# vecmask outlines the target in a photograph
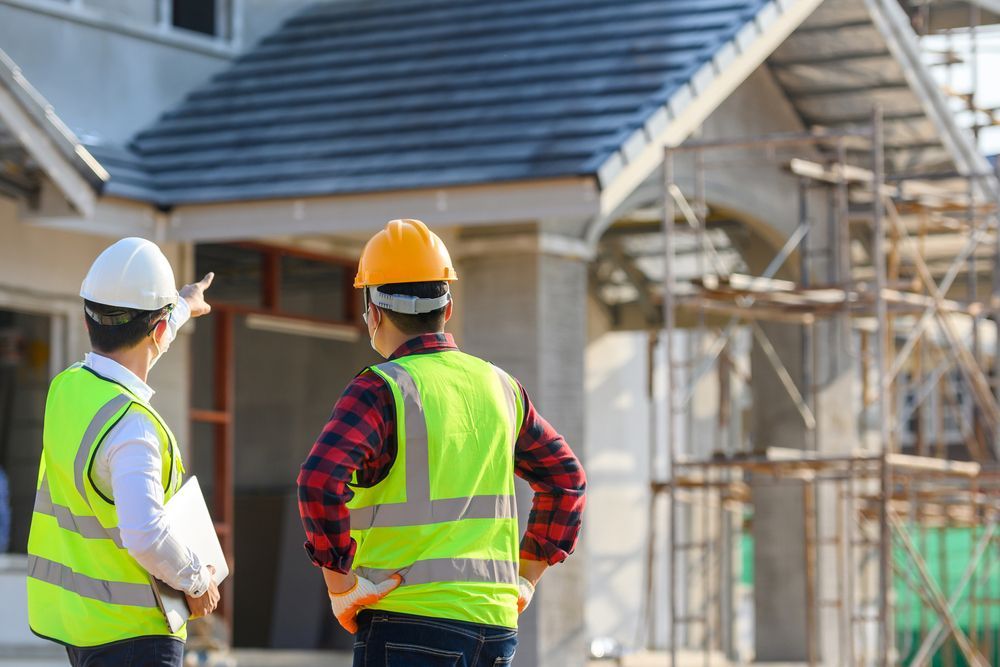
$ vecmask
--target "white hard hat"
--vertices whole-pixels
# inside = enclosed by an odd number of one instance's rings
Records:
[[[155,311],[177,302],[178,294],[173,272],[169,262],[157,245],[145,239],[131,237],[120,240],[103,251],[93,263],[81,286],[80,296],[89,301],[99,304],[148,311]]]

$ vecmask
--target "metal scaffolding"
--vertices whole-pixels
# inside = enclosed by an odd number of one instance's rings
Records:
[[[677,665],[680,648],[699,649],[706,665],[732,651],[733,628],[723,588],[739,554],[729,524],[745,533],[758,490],[776,484],[800,484],[808,664],[821,662],[820,614],[835,610],[837,622],[821,630],[840,647],[838,665],[926,665],[938,653],[946,664],[991,665],[1000,651],[1000,585],[1000,473],[998,376],[1000,301],[977,287],[989,275],[994,295],[1000,285],[1000,242],[996,205],[982,184],[994,174],[939,174],[930,179],[885,174],[881,110],[874,111],[870,125],[846,131],[770,135],[730,141],[701,141],[665,149],[663,164],[663,291],[644,300],[662,306],[662,327],[650,334],[650,364],[660,344],[666,359],[666,435],[659,437],[652,417],[651,471],[659,455],[669,463],[665,478],[652,481],[645,609],[647,627],[655,628],[656,553],[657,499],[667,498],[670,665]],[[705,183],[706,155],[760,152],[773,161],[777,151],[802,151],[783,166],[800,184],[800,222],[760,275],[735,273],[712,241]],[[720,429],[734,409],[726,378],[732,371],[728,351],[737,332],[748,332],[796,408],[808,436],[800,449],[775,448],[761,442],[714,450],[709,457],[692,456],[677,434],[699,385],[714,367],[717,372]],[[844,456],[818,451],[816,326],[832,322],[853,344],[862,390],[860,423],[868,425],[864,446]],[[799,325],[802,333],[802,368],[791,373],[768,334],[767,323]],[[676,246],[681,232],[699,249],[696,277],[682,287],[675,276]],[[678,314],[687,315],[685,330],[698,342],[684,384],[678,374]],[[946,573],[947,541],[958,535],[969,541],[969,553],[958,581]],[[807,192],[822,191],[831,205],[827,222],[819,225],[807,211]],[[825,275],[811,275],[809,238],[825,239]],[[676,160],[682,154],[691,166],[692,200],[678,186]],[[774,278],[797,254],[799,262],[795,281]],[[691,580],[705,581],[697,607],[691,603]],[[864,145],[868,164],[848,162]],[[928,251],[944,245],[955,249],[942,258]],[[995,338],[991,355],[985,350],[986,332]]]

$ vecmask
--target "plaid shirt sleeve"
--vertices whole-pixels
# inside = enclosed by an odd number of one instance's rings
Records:
[[[586,477],[580,462],[562,436],[537,412],[523,387],[521,387],[525,408],[525,416],[515,449],[515,473],[529,483],[535,493],[526,530],[521,542],[520,557],[526,560],[540,560],[552,565],[562,562],[574,550],[578,540],[586,498]]]
[[[307,538],[304,546],[312,561],[318,566],[343,573],[350,571],[357,545],[350,535],[350,522],[347,504],[354,495],[349,485],[354,471],[359,471],[359,477],[368,484],[378,480],[364,480],[365,471],[387,470],[395,454],[395,438],[392,430],[393,408],[390,390],[378,375],[368,372],[355,378],[338,401],[329,420],[302,466],[298,478],[298,497],[300,514]]]

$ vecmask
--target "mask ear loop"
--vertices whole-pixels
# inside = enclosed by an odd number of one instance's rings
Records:
[[[370,287],[366,286],[364,289],[364,310],[363,319],[366,325],[368,324],[368,315],[371,304],[369,292]],[[377,323],[376,323],[375,328],[370,337],[370,345],[373,350],[381,356],[382,354],[377,348],[375,344],[375,339],[377,335],[378,329],[381,323],[381,317],[380,315]],[[376,311],[379,311],[376,306]]]
[[[147,333],[150,337],[156,352],[156,354],[150,364],[147,372],[152,370],[152,369],[163,355],[161,348],[155,337],[155,329],[160,323],[168,320],[175,305],[171,304],[165,310],[165,311],[156,321],[151,327]]]

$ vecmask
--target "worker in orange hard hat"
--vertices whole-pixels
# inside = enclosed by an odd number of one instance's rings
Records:
[[[362,371],[348,386],[303,465],[298,479],[300,512],[307,535],[306,551],[323,572],[334,614],[345,629],[356,634],[354,665],[425,664],[430,655],[469,665],[508,664],[516,648],[518,616],[531,601],[534,588],[545,569],[564,560],[575,549],[585,502],[585,476],[579,461],[563,438],[538,414],[522,386],[502,369],[460,351],[445,329],[454,309],[449,284],[458,278],[445,244],[419,220],[393,220],[370,240],[362,254],[355,286],[364,290],[364,316],[373,348],[388,361]],[[536,494],[526,530],[520,536],[514,494],[514,475],[527,479]]]

